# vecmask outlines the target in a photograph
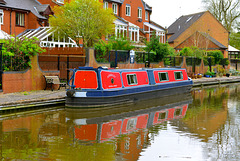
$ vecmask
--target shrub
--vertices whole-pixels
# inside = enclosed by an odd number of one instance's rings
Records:
[[[39,46],[39,42],[37,38],[27,39],[29,38],[18,39],[20,38],[14,37],[16,38],[12,38],[1,40],[0,41],[2,43],[3,43],[2,51],[3,55],[3,67],[4,71],[19,71],[27,69],[27,68],[31,67],[31,57],[39,53],[46,52]]]

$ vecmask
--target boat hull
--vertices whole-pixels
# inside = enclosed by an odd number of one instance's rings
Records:
[[[69,108],[90,108],[105,107],[117,105],[122,104],[129,104],[138,101],[156,98],[161,98],[161,97],[174,95],[188,93],[190,92],[192,87],[192,83],[187,82],[185,85],[169,87],[167,88],[155,89],[152,87],[151,91],[148,86],[148,90],[144,89],[142,89],[146,91],[142,91],[138,89],[140,88],[136,88],[136,90],[132,89],[127,89],[119,91],[101,91],[102,95],[97,94],[95,94],[99,96],[79,97],[73,96],[71,97],[67,96],[65,106]],[[80,92],[81,94],[81,91],[75,90],[72,92],[76,93]],[[155,88],[157,88],[156,85]]]

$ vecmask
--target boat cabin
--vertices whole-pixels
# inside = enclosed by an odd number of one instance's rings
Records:
[[[177,68],[168,68],[146,69],[107,69],[99,68],[95,69],[90,67],[80,67],[79,69],[75,71],[74,79],[73,84],[72,86],[77,89],[87,90],[91,89],[92,90],[96,89],[101,90],[106,90],[122,88],[131,88],[143,86],[154,85],[163,83],[167,83],[183,81],[188,80],[188,77],[185,69]]]

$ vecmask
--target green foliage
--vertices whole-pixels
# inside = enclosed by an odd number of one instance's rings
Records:
[[[135,47],[129,44],[132,43],[128,40],[124,38],[119,38],[111,37],[109,42],[107,44],[105,41],[101,40],[94,44],[94,48],[96,52],[96,54],[95,56],[97,61],[100,62],[108,62],[107,58],[106,57],[107,53],[112,50],[124,50],[128,51],[133,49]]]
[[[238,49],[240,49],[240,32],[231,32],[230,36],[228,37],[230,37],[229,44],[234,47]]]
[[[13,38],[2,40],[4,39],[0,40],[1,43],[3,43],[2,54],[3,52],[3,69],[6,71],[19,71],[27,69],[29,67],[31,67],[31,57],[37,54],[37,53],[41,53],[45,51],[39,46],[39,42],[37,38],[34,38],[30,39],[26,38],[20,39],[16,37],[17,38]]]
[[[183,56],[198,57],[196,58],[202,59],[204,55],[205,51],[204,53],[204,50],[200,50],[199,48],[195,47],[187,47],[183,48],[180,52],[180,55]]]
[[[224,76],[222,75],[227,73],[226,72],[224,68],[220,65],[217,65],[216,70],[217,70],[217,74],[220,76]]]
[[[135,47],[133,46],[132,46],[130,41],[125,38],[119,38],[111,37],[110,40],[109,44],[112,44],[112,49],[115,50],[131,50]]]
[[[51,27],[53,31],[59,31],[65,35],[66,34],[78,43],[82,40],[84,47],[92,47],[94,41],[100,38],[113,32],[115,16],[113,14],[112,9],[104,9],[101,2],[94,0],[74,0],[69,3],[65,3],[64,6],[57,6],[53,8],[55,16],[50,16],[49,21]]]
[[[172,56],[175,55],[174,50],[168,43],[159,43],[159,36],[155,36],[157,35],[154,33],[151,38],[149,42],[145,42],[146,46],[145,50],[146,52],[150,52],[154,53],[149,56],[152,56],[148,59],[151,61],[161,61],[168,56]]]
[[[213,50],[215,51],[209,51],[208,50],[207,55],[210,56],[214,57],[215,61],[215,64],[221,64],[221,62],[224,58],[224,56],[222,52],[218,50]]]
[[[104,42],[106,41],[101,40],[99,41],[98,42],[94,44],[94,48],[96,53],[96,60],[99,62],[107,62],[106,58],[105,57],[108,52],[112,49],[112,44],[108,43]]]

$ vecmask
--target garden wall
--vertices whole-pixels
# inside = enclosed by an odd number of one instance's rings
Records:
[[[106,67],[110,68],[110,63],[98,63],[95,58],[94,53],[94,49],[88,49],[88,50],[86,54],[86,66],[88,66],[96,68],[100,66],[106,66]],[[183,60],[183,62],[181,66],[182,68],[186,68],[187,72],[189,75],[201,73],[202,74],[206,73],[208,69],[208,66],[204,66],[203,60],[202,60],[200,65],[199,66],[195,66],[195,72],[193,72],[193,70],[192,66],[187,66],[186,61],[186,57],[184,57]],[[145,64],[143,63],[136,63],[135,61],[132,65],[129,61],[125,63],[118,63],[118,68],[123,69],[132,69],[145,68]],[[158,62],[160,63],[150,63],[150,68],[160,68],[164,67],[164,63],[162,62]],[[214,69],[214,66],[213,67]]]
[[[3,93],[8,93],[19,92],[35,90],[43,90],[45,87],[46,83],[43,75],[59,75],[59,71],[52,71],[44,72],[39,68],[38,61],[38,57],[37,55],[32,58],[32,68],[24,71],[20,71],[4,72],[3,73],[2,83]]]

